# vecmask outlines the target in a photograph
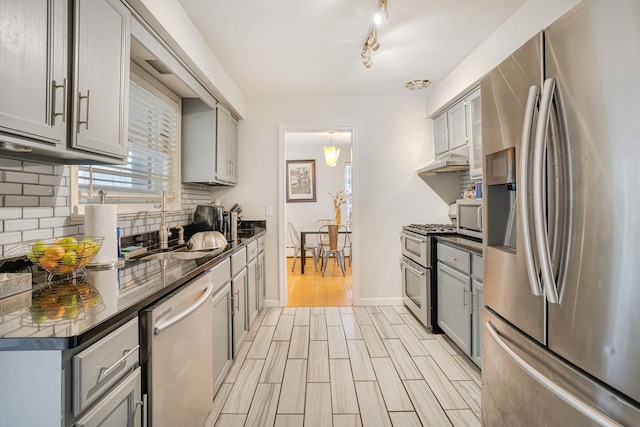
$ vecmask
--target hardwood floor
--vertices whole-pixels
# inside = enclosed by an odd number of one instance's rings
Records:
[[[323,278],[318,264],[319,271],[316,273],[313,263],[313,259],[308,258],[305,267],[305,274],[300,274],[300,259],[297,260],[294,273],[292,272],[293,258],[287,258],[287,281],[288,307],[302,307],[327,306],[340,307],[351,306],[353,301],[351,268],[348,264],[348,257],[345,261],[346,267],[345,277],[343,277],[340,266],[331,259],[328,260],[325,276]]]
[[[402,306],[384,307],[292,307],[264,309],[258,317],[214,400],[214,408],[207,422],[206,427],[277,426],[323,427],[360,426],[480,426],[480,371],[445,335],[432,335]]]

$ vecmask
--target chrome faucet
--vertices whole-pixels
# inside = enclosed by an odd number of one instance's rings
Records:
[[[160,249],[164,249],[168,248],[168,228],[167,228],[165,215],[166,209],[166,192],[163,190],[161,193],[161,205],[160,220],[159,241],[159,245]]]

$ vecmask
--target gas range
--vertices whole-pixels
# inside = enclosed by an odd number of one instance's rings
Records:
[[[402,230],[407,231],[421,235],[426,236],[433,234],[452,234],[457,232],[456,226],[452,224],[412,224],[402,227]]]

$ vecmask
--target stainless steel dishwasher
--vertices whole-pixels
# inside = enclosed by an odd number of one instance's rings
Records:
[[[214,290],[214,276],[211,271],[207,271],[153,306],[145,310],[143,316],[146,352],[146,382],[149,395],[149,413],[151,425],[156,427],[193,426],[203,426],[212,407],[213,395],[213,336],[211,332],[213,313],[212,294]]]

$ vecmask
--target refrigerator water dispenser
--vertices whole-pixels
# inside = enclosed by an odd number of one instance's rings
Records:
[[[488,229],[487,240],[487,245],[515,253],[517,239],[516,200],[517,202],[516,180],[515,147],[511,147],[486,156],[486,192],[485,196],[487,224]]]

